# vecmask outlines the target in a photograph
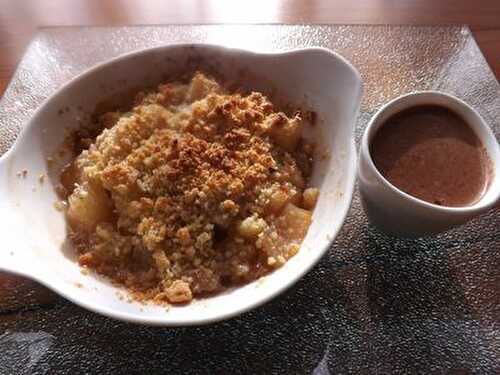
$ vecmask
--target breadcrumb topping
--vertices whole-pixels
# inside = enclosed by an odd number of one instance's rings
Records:
[[[83,150],[75,160],[61,175],[61,181],[68,194],[67,218],[70,225],[70,238],[80,254],[80,264],[94,270],[131,289],[137,298],[172,303],[187,303],[197,296],[216,293],[230,286],[252,281],[282,265],[297,252],[311,222],[311,212],[319,195],[316,188],[306,188],[312,165],[312,146],[302,139],[303,121],[299,112],[290,117],[274,110],[273,104],[260,93],[254,92],[248,95],[226,93],[222,86],[202,73],[196,73],[188,84],[173,82],[160,85],[156,92],[141,92],[136,97],[134,106],[127,112],[107,112],[98,119],[103,130],[97,137],[81,132],[78,146]]]

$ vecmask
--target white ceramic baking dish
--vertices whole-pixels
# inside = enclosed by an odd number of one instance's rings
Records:
[[[290,286],[306,273],[327,251],[345,219],[352,198],[356,172],[356,155],[354,139],[354,128],[360,102],[362,83],[359,73],[343,58],[328,49],[310,48],[278,53],[259,53],[210,45],[171,45],[130,53],[99,65],[73,79],[43,103],[26,125],[11,150],[0,159],[0,224],[3,240],[0,269],[29,277],[45,285],[70,300],[90,310],[118,319],[146,324],[171,326],[201,324],[224,319],[251,309],[271,299]],[[165,307],[128,302],[117,295],[118,289],[103,278],[93,274],[83,274],[70,251],[65,250],[66,225],[63,213],[55,209],[54,204],[58,199],[54,189],[57,182],[55,178],[46,178],[42,184],[39,180],[39,174],[50,175],[46,162],[60,147],[66,135],[65,129],[74,129],[94,111],[96,105],[115,94],[157,83],[166,77],[173,78],[198,64],[216,70],[229,80],[238,80],[248,89],[259,90],[270,95],[274,101],[307,107],[317,112],[317,122],[312,133],[323,156],[316,158],[312,185],[319,187],[321,192],[313,217],[313,222],[299,252],[281,268],[262,279],[209,298],[198,300],[184,306]],[[22,170],[29,171],[25,177],[17,175]],[[323,284],[328,288],[328,279]]]

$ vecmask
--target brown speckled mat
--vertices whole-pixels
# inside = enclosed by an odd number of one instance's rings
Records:
[[[330,251],[314,269],[291,289],[265,306],[228,321],[200,328],[150,328],[123,323],[90,313],[60,298],[35,283],[0,274],[0,374],[47,374],[108,373],[127,374],[176,373],[237,374],[311,373],[323,375],[345,373],[500,373],[500,217],[498,208],[460,228],[432,238],[411,241],[391,238],[379,232],[368,224],[356,194],[346,223]],[[365,93],[356,133],[358,140],[368,120],[381,104],[401,94],[420,89],[436,89],[454,94],[475,107],[490,125],[498,138],[500,134],[500,86],[485,61],[468,29],[463,27],[324,26],[214,26],[177,26],[102,28],[50,28],[42,30],[32,42],[0,104],[0,154],[6,151],[33,110],[60,85],[92,65],[128,51],[175,42],[207,42],[260,50],[281,50],[309,46],[323,46],[341,53],[359,69],[365,82]]]

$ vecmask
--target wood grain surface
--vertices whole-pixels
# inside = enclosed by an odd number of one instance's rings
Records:
[[[396,1],[384,0],[258,0],[250,1],[218,0],[144,0],[140,1],[130,0],[0,0],[0,95],[3,93],[28,42],[39,27],[59,25],[122,25],[188,23],[337,23],[364,24],[422,24],[426,25],[447,24],[466,24],[470,26],[479,45],[497,78],[500,77],[500,0],[494,0],[400,0]]]

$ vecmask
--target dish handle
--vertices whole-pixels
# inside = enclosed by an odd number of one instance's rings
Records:
[[[7,194],[8,174],[8,161],[5,156],[0,159],[0,230],[2,246],[0,248],[0,271],[18,274],[24,276],[29,276],[30,272],[25,257],[26,252],[22,247],[26,244],[23,240],[23,231],[20,225],[13,205]]]

